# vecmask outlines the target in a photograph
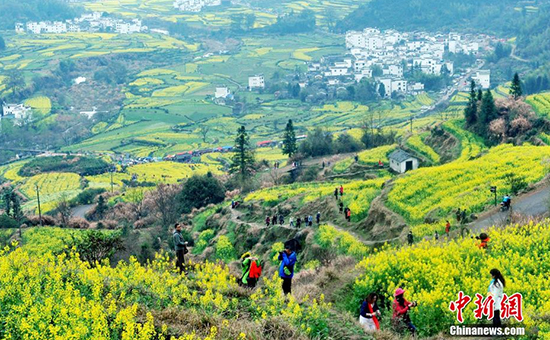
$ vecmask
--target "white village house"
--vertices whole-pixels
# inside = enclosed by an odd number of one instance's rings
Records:
[[[250,76],[248,79],[248,86],[250,90],[257,89],[261,89],[265,88],[265,84],[264,77],[263,75],[256,75],[254,76]]]
[[[483,89],[489,89],[490,87],[490,76],[491,74],[490,70],[480,70],[476,72],[476,76],[472,77],[472,81],[473,80]]]
[[[418,159],[401,149],[397,149],[389,155],[390,168],[399,173],[405,173],[406,171],[413,170],[417,169],[419,165]]]
[[[228,87],[224,86],[220,86],[222,87],[216,87],[214,97],[217,98],[227,98],[230,94],[231,93]]]
[[[14,124],[20,126],[26,121],[32,119],[32,109],[24,104],[13,104],[3,103],[2,107],[2,111],[0,113],[0,119],[14,119]]]

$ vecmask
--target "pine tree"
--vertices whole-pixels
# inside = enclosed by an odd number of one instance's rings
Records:
[[[250,145],[249,137],[244,126],[241,126],[238,130],[238,134],[235,140],[234,153],[232,157],[232,163],[230,169],[230,173],[240,174],[242,180],[252,173],[254,162],[254,153]]]
[[[296,137],[294,129],[292,120],[289,120],[286,126],[284,135],[283,146],[283,154],[288,155],[290,159],[297,152],[297,148]]]
[[[515,73],[510,90],[510,94],[515,100],[519,99],[522,95],[523,94],[522,90],[521,83],[518,73]]]
[[[485,136],[490,122],[498,118],[498,114],[497,109],[494,102],[494,99],[490,90],[487,90],[483,96],[481,105],[480,110],[479,118],[480,122],[480,133]]]
[[[477,99],[478,101],[482,101],[483,97],[483,93],[481,88],[479,89],[478,90],[477,95]]]
[[[475,83],[472,79],[470,86],[470,97],[467,106],[464,111],[465,118],[467,127],[468,126],[472,126],[476,124],[477,120],[477,102],[476,91],[475,87],[476,87]]]

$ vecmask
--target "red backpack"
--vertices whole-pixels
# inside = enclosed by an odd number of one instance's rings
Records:
[[[249,277],[259,279],[260,275],[261,277],[262,269],[262,265],[261,260],[256,260],[252,261],[250,266]]]

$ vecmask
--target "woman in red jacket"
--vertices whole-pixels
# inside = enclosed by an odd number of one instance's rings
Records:
[[[394,323],[398,329],[402,327],[403,323],[407,327],[414,337],[416,331],[416,327],[411,323],[410,317],[408,313],[410,308],[418,306],[415,301],[411,302],[405,300],[404,295],[405,290],[401,288],[397,288],[394,295],[395,299],[393,302],[393,319]]]

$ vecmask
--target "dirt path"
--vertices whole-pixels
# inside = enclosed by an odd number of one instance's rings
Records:
[[[74,217],[85,218],[85,215],[91,210],[94,205],[95,204],[90,204],[92,205],[83,205],[75,207],[71,209],[72,214]]]
[[[538,217],[549,213],[550,207],[550,186],[548,185],[533,192],[531,192],[516,198],[512,198],[512,213],[518,213],[526,217]],[[477,232],[495,225],[496,226],[501,226],[507,224],[510,212],[501,212],[499,207],[498,207],[480,216],[478,220],[469,224],[471,227],[471,231]]]

